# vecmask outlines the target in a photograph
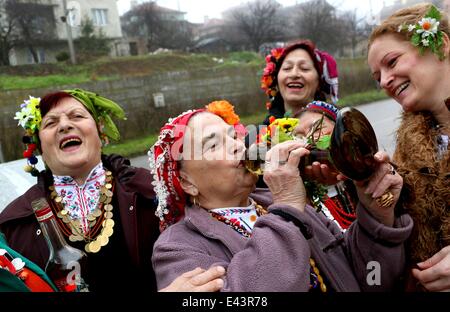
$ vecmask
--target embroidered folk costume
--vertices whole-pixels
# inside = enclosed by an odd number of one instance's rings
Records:
[[[59,224],[71,242],[82,241],[86,241],[85,251],[92,253],[98,252],[102,247],[108,244],[109,238],[113,233],[114,222],[112,218],[113,216],[113,206],[111,202],[114,190],[112,173],[104,169],[101,163],[91,170],[91,172],[82,186],[78,185],[72,177],[68,176],[59,176],[53,175],[54,185],[49,187],[53,201],[53,209],[57,211],[57,215],[60,220]]]
[[[156,204],[154,191],[148,184],[152,177],[148,170],[131,166],[129,160],[117,155],[101,155],[100,147],[98,151],[100,158],[98,163],[93,163],[86,173],[87,179],[83,182],[76,183],[72,176],[62,176],[54,174],[49,167],[37,174],[37,183],[5,208],[0,215],[0,229],[5,235],[10,246],[44,269],[49,257],[49,251],[30,203],[37,198],[46,197],[56,218],[58,225],[69,244],[88,253],[85,279],[89,286],[90,291],[131,290],[156,290],[154,272],[148,260],[152,254],[152,247],[159,234],[158,220],[155,216]],[[121,138],[112,118],[124,119],[124,111],[114,102],[92,92],[76,89],[49,93],[38,103],[32,101],[40,113],[42,108],[43,116],[63,99],[72,97],[84,106],[91,115],[98,126],[89,128],[89,133],[94,139],[97,134],[104,143]],[[38,118],[29,114],[30,110],[25,105],[21,110],[19,122],[26,127],[26,135],[37,141],[35,152],[40,151],[39,132],[40,122],[35,122]],[[47,153],[46,157],[53,157]]]
[[[86,241],[85,251],[93,253],[97,252],[108,243],[108,239],[113,233],[114,222],[112,218],[112,210],[111,199],[113,195],[111,171],[106,175],[101,163],[91,170],[91,172],[83,186],[79,186],[71,176],[53,176],[54,185],[50,187],[53,211],[62,221],[60,225],[70,241]],[[79,89],[63,91],[84,105],[97,123],[100,137],[105,144],[109,144],[109,138],[116,141],[120,140],[120,134],[111,117],[125,119],[125,114],[121,107],[114,102],[91,92]],[[40,148],[38,133],[42,120],[41,111],[39,106],[41,99],[29,96],[31,98],[23,103],[20,111],[16,113],[15,119],[19,119],[19,124],[25,129],[26,133],[23,141],[28,142],[24,156],[28,158],[28,164],[24,169],[36,177],[38,173],[36,168],[37,158],[32,154]]]

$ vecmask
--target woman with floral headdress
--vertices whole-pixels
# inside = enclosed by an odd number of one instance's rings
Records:
[[[267,153],[264,179],[270,189],[255,189],[256,176],[248,171],[241,160],[245,151],[242,127],[232,105],[225,101],[217,101],[210,104],[204,109],[191,110],[169,120],[161,129],[158,140],[149,151],[150,166],[154,175],[153,183],[158,199],[157,213],[160,218],[162,233],[154,245],[152,260],[159,288],[165,287],[184,270],[200,267],[205,270],[214,265],[222,265],[226,270],[222,291],[386,291],[394,289],[399,277],[404,269],[404,242],[408,237],[412,228],[412,222],[407,214],[394,216],[394,206],[402,185],[401,176],[392,176],[384,159],[379,159],[379,167],[367,187],[378,193],[390,188],[396,198],[390,206],[383,208],[370,196],[363,196],[357,208],[358,219],[344,235],[327,217],[316,213],[306,202],[305,190],[298,168],[300,159],[310,152],[299,142],[289,141],[278,144]],[[368,263],[377,264],[377,282],[367,276]],[[361,193],[367,189],[360,188]]]
[[[266,64],[261,81],[261,87],[269,97],[269,101],[266,105],[269,113],[264,122],[268,126],[270,117],[280,118],[284,116],[287,111],[291,117],[296,117],[300,110],[313,100],[327,101],[327,95],[333,104],[336,104],[338,97],[338,74],[336,60],[329,54],[316,48],[313,42],[309,40],[301,40],[291,43],[286,47],[273,49],[270,54],[266,56]]]
[[[111,118],[124,119],[125,113],[118,104],[97,94],[79,89],[74,89],[47,94],[41,99],[32,97],[24,103],[15,117],[26,131],[23,141],[26,145],[24,155],[29,163],[24,169],[38,178],[38,182],[25,193],[8,205],[0,215],[0,231],[4,233],[10,247],[42,268],[46,265],[49,255],[49,250],[31,206],[33,200],[43,197],[47,199],[61,231],[71,246],[87,252],[87,264],[82,274],[90,291],[129,290],[156,290],[153,271],[149,262],[153,245],[159,233],[158,220],[155,216],[155,198],[153,190],[148,184],[151,175],[147,169],[131,167],[128,160],[118,155],[102,155],[102,141],[119,140],[119,132]],[[214,271],[194,270],[176,280],[170,290],[190,290],[211,280],[214,285],[209,289],[216,290],[218,285],[214,277],[220,276],[220,272]],[[40,173],[35,167],[38,160],[35,155],[36,151],[40,152],[47,168]]]
[[[338,102],[338,75],[337,64],[334,58],[329,54],[316,48],[314,43],[309,40],[298,40],[283,48],[273,49],[270,54],[266,56],[266,65],[261,80],[261,87],[269,97],[269,101],[266,105],[269,113],[262,124],[269,125],[272,119],[282,118],[286,115],[293,118],[297,117],[305,106],[315,100],[328,102],[334,105]],[[331,174],[327,165],[315,162],[306,168],[306,175],[323,184],[331,185],[337,183],[336,177]],[[255,135],[250,133],[247,145],[253,142]],[[258,185],[263,185],[262,181],[258,181]]]
[[[404,178],[406,189],[410,191],[402,202],[405,210],[410,213],[414,220],[415,226],[408,251],[409,271],[409,289],[414,290],[423,289],[431,291],[450,290],[450,212],[450,156],[449,147],[450,125],[450,29],[448,16],[432,5],[423,3],[397,11],[374,29],[369,39],[368,62],[374,78],[391,98],[395,99],[403,108],[403,119],[397,133],[397,145],[393,160],[398,165],[398,171]]]

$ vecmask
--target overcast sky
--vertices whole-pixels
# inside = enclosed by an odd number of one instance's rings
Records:
[[[191,22],[196,23],[200,23],[204,21],[204,17],[207,16],[210,18],[221,18],[221,12],[233,6],[248,2],[248,0],[167,0],[157,0],[158,5],[186,12],[186,19]],[[389,5],[393,0],[387,0],[383,1],[379,0],[328,0],[328,2],[334,5],[341,10],[352,10],[356,9],[360,16],[368,16],[371,8],[374,14],[380,11],[384,2]],[[118,0],[117,3],[120,15],[121,15],[130,9],[130,0]],[[295,5],[293,4],[304,2],[304,0],[278,0],[278,2],[284,6]],[[138,0],[138,3],[146,2],[149,0]]]

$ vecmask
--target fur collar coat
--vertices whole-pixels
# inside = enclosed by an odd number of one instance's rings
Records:
[[[405,195],[403,202],[403,207],[412,217],[414,221],[414,228],[411,238],[409,249],[411,264],[426,260],[444,247],[450,245],[450,168],[449,164],[450,154],[447,147],[447,152],[439,159],[437,152],[437,138],[441,134],[436,127],[436,122],[431,114],[426,112],[404,113],[402,122],[397,134],[397,146],[394,156],[394,161],[398,166],[398,172],[404,177]]]

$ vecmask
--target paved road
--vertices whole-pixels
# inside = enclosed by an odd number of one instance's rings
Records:
[[[399,125],[399,120],[401,109],[399,105],[392,100],[386,100],[363,105],[357,108],[364,113],[371,123],[376,133],[380,150],[386,150],[391,156],[395,148],[394,135]],[[11,201],[25,192],[29,187],[35,183],[36,179],[22,170],[26,163],[25,158],[11,162],[0,164],[0,211]],[[148,168],[148,157],[145,155],[133,158],[132,157],[131,162],[133,166]],[[43,170],[43,163],[40,159],[38,169]]]
[[[400,124],[402,110],[400,105],[393,100],[386,100],[363,105],[357,107],[369,120],[375,131],[379,147],[379,150],[385,150],[392,156],[395,149],[395,134]]]

